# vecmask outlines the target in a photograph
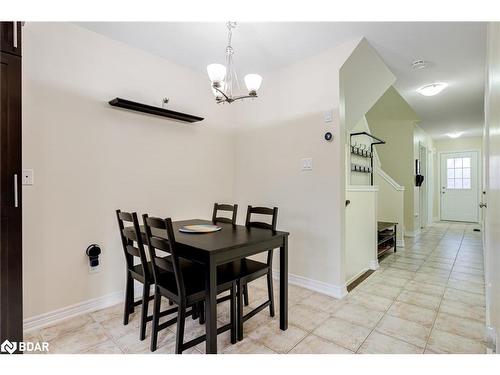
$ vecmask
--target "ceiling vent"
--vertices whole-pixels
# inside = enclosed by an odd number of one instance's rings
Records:
[[[422,60],[415,60],[411,65],[413,70],[421,70],[427,68],[428,65],[426,61]]]

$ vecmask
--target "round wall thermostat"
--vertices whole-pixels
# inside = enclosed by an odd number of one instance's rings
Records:
[[[333,139],[333,134],[330,132],[326,132],[324,136],[325,140],[328,141],[332,141]]]

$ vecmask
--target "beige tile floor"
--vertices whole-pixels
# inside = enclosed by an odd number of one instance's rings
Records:
[[[485,307],[483,269],[483,258],[480,233],[472,231],[474,225],[462,224],[437,223],[415,238],[405,238],[407,246],[381,260],[380,268],[341,301],[290,284],[289,291],[289,329],[285,332],[278,330],[278,317],[270,318],[267,309],[245,323],[245,340],[231,346],[228,332],[218,337],[219,353],[337,353],[341,354],[364,353],[485,353],[484,334]],[[138,341],[139,308],[134,314],[128,326],[122,326],[122,305],[117,305],[106,309],[83,315],[25,335],[25,341],[50,341],[50,353],[149,353],[149,330],[145,341]],[[157,353],[173,353],[175,345],[175,325],[160,333]],[[259,305],[266,297],[265,280],[258,280],[250,285],[250,307]],[[204,333],[204,327],[188,318],[185,339],[193,338]],[[218,305],[219,324],[228,322],[228,303]],[[203,343],[185,353],[204,353]],[[275,285],[277,299],[279,285]]]

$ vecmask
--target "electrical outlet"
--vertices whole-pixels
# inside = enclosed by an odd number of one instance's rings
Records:
[[[22,185],[29,185],[29,186],[34,184],[34,170],[32,169],[23,169],[22,172]]]
[[[89,266],[89,274],[97,273],[100,272],[101,266],[100,262],[99,265],[95,267],[91,267],[89,264],[88,268]]]

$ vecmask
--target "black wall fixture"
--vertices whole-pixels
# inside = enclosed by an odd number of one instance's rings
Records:
[[[374,145],[386,144],[386,142],[381,139],[366,132],[358,132],[356,133],[351,133],[350,136],[351,154],[353,154],[364,157],[370,159],[370,168],[363,168],[359,169],[357,165],[353,164],[351,166],[351,171],[371,173],[370,180],[370,185],[374,186],[373,185],[373,173],[374,167],[373,163]],[[374,141],[370,143],[370,150],[361,150],[352,145],[352,136],[365,136],[369,137]]]
[[[96,244],[91,244],[86,250],[86,255],[88,256],[89,260],[90,267],[95,267],[99,266],[99,255],[101,254],[101,250],[99,246]]]
[[[112,106],[127,109],[149,114],[168,118],[180,121],[193,123],[194,122],[202,121],[204,118],[188,114],[165,109],[124,99],[120,98],[115,98],[108,102]]]

